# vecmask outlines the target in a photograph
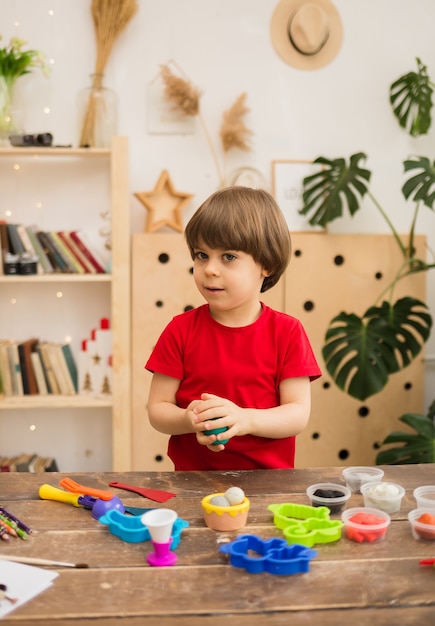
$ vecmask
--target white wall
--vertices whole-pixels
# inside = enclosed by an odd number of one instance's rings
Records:
[[[413,139],[401,130],[393,117],[388,100],[389,84],[403,73],[415,69],[417,55],[428,67],[429,76],[435,81],[435,3],[431,0],[334,0],[343,21],[344,39],[339,56],[327,67],[314,71],[302,71],[285,64],[276,54],[269,38],[269,22],[278,0],[139,0],[139,11],[115,45],[107,67],[105,82],[119,95],[119,133],[130,138],[131,211],[133,231],[144,230],[145,209],[133,196],[133,192],[152,190],[163,168],[168,170],[176,188],[195,195],[185,214],[186,221],[202,200],[217,188],[218,182],[210,152],[200,127],[191,135],[150,134],[147,129],[147,86],[157,77],[159,66],[173,59],[202,92],[202,113],[216,146],[223,111],[229,107],[240,93],[247,92],[250,112],[246,122],[253,131],[253,152],[233,155],[232,167],[249,165],[259,169],[270,182],[273,159],[311,159],[321,155],[336,157],[363,151],[369,155],[367,165],[373,172],[373,192],[401,233],[408,230],[414,206],[405,203],[401,193],[403,160],[411,154],[423,154],[433,159],[434,129],[428,137]],[[55,61],[48,81],[37,72],[19,80],[16,98],[26,107],[26,132],[52,131],[56,143],[77,143],[76,97],[81,88],[87,86],[94,67],[96,49],[89,0],[1,0],[1,31],[3,43],[16,34]],[[390,232],[370,201],[356,218],[346,218],[330,225],[330,232]],[[429,248],[435,250],[434,212],[423,210],[417,231],[428,235]],[[426,405],[434,399],[435,365],[427,363]],[[428,276],[428,303],[435,312],[435,271]],[[427,357],[435,356],[435,331],[427,346]],[[49,105],[50,114],[42,112]]]

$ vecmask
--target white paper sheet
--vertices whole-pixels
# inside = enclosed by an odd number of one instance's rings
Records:
[[[12,603],[4,598],[0,603],[0,619],[9,613],[50,587],[54,579],[58,576],[58,572],[13,562],[4,561],[0,560],[0,583],[7,586],[6,595],[13,598],[17,598],[18,602]]]

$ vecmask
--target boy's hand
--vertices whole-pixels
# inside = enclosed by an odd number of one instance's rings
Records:
[[[244,434],[241,427],[244,422],[243,415],[244,411],[234,403],[224,398],[211,394],[205,393],[201,395],[201,399],[196,401],[189,406],[192,410],[197,439],[199,444],[206,445],[213,451],[220,451],[224,450],[224,445],[215,443],[216,441],[229,439],[236,435]],[[228,430],[217,435],[208,435],[203,433],[206,431],[224,427]]]

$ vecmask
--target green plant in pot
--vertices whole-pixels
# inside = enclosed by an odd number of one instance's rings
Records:
[[[405,368],[419,355],[431,333],[432,317],[426,303],[409,296],[395,300],[395,286],[403,277],[434,269],[435,263],[418,257],[414,244],[415,231],[420,211],[434,210],[435,198],[435,165],[425,156],[410,157],[403,162],[405,180],[401,190],[406,202],[413,202],[409,231],[404,239],[400,236],[390,218],[370,190],[371,172],[365,165],[368,155],[359,151],[348,159],[319,157],[312,162],[322,167],[319,171],[304,178],[301,214],[307,216],[311,225],[324,227],[347,212],[353,217],[361,208],[363,200],[370,199],[387,224],[400,251],[401,262],[390,284],[366,310],[363,314],[341,312],[329,322],[322,351],[327,371],[337,386],[350,396],[362,401],[380,392],[387,384],[391,375]],[[390,100],[401,127],[408,128],[413,137],[428,131],[430,120],[432,88],[424,66],[419,62],[419,72],[408,74],[394,82],[390,89]],[[418,444],[425,440],[425,453],[416,445],[411,447],[412,433],[391,433],[382,444],[405,443],[408,449],[404,458],[403,451],[395,455],[391,448],[377,456],[377,462],[421,462],[434,459],[433,406],[428,416],[406,415],[398,419],[417,431]]]

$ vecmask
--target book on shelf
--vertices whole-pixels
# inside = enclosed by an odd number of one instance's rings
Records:
[[[37,273],[40,274],[44,273],[43,267],[42,267],[39,256],[36,251],[32,241],[29,236],[26,228],[21,224],[17,224],[17,232],[22,242],[26,252],[30,253],[37,261]]]
[[[86,257],[93,265],[98,273],[106,273],[106,263],[96,248],[91,242],[87,235],[83,230],[75,230],[69,232],[72,238]]]
[[[22,454],[9,457],[0,457],[0,472],[31,472],[35,473],[44,472],[58,472],[59,470],[56,460],[52,457],[43,457],[36,454]]]
[[[53,273],[53,267],[39,240],[36,235],[38,229],[36,225],[32,225],[27,227],[26,228],[27,234],[39,259],[39,262],[43,272],[46,273]]]
[[[24,453],[17,458],[15,462],[16,467],[16,471],[21,472],[25,472],[30,471],[30,467],[33,465],[37,458],[37,455],[35,454]]]
[[[59,388],[60,395],[75,395],[76,393],[73,380],[69,371],[62,348],[62,344],[53,342],[47,342],[46,347],[48,358]]]
[[[38,342],[38,338],[32,338],[18,344],[18,350],[20,362],[24,394],[27,395],[34,395],[38,394],[38,390],[31,356],[31,352],[35,349]]]
[[[53,239],[55,244],[70,268],[71,272],[81,274],[86,273],[81,264],[66,245],[63,240],[56,231],[49,231],[49,236]]]
[[[14,341],[11,341],[8,346],[8,352],[12,383],[13,391],[13,395],[21,396],[24,394],[23,381],[21,371],[21,367],[18,348],[18,342]]]
[[[0,275],[4,274],[4,260],[5,256],[9,251],[9,244],[7,232],[7,225],[5,220],[0,220]]]
[[[64,244],[69,248],[71,252],[76,258],[83,268],[85,273],[90,273],[95,274],[96,270],[92,263],[86,257],[72,238],[69,231],[58,231],[57,233],[59,237],[63,240]]]
[[[4,395],[9,396],[13,396],[12,373],[10,367],[8,350],[9,346],[9,340],[5,340],[0,342],[0,369],[2,381],[3,391]]]
[[[61,349],[68,369],[71,380],[72,381],[75,393],[78,393],[78,372],[76,363],[69,343],[61,344]]]
[[[17,230],[18,224],[7,223],[7,230],[9,245],[9,251],[15,255],[19,255],[26,252],[24,245],[19,235]]]
[[[62,249],[52,231],[44,231],[46,236],[50,242],[52,247],[55,251],[57,255],[57,260],[58,258],[62,261],[63,267],[63,272],[68,273],[75,273],[75,269],[74,266],[69,259],[64,253],[63,249]]]
[[[37,386],[38,394],[41,395],[48,395],[48,390],[46,378],[43,367],[39,350],[37,348],[31,352],[31,358]]]
[[[43,365],[44,371],[46,377],[47,387],[50,394],[56,395],[60,395],[60,388],[53,368],[51,362],[49,355],[49,342],[40,342],[38,348],[41,357],[41,361]]]
[[[38,239],[39,240],[44,251],[48,257],[53,267],[55,272],[67,272],[67,266],[60,255],[57,252],[52,242],[45,231],[38,230],[36,234]]]

